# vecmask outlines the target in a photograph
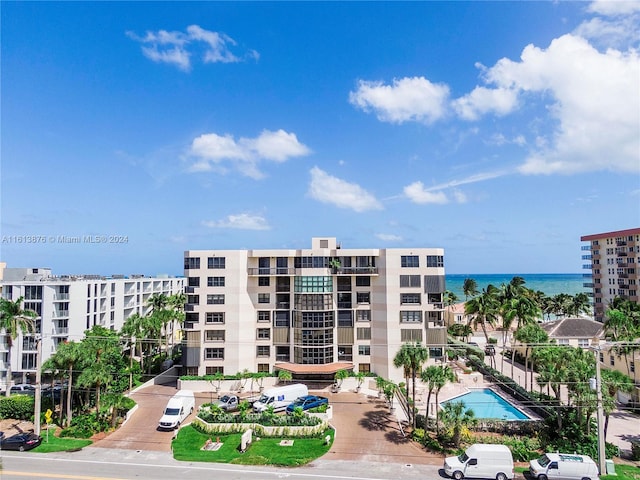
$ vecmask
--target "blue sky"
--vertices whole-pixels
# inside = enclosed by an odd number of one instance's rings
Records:
[[[309,248],[313,236],[334,236],[347,248],[443,247],[447,273],[580,273],[580,236],[640,226],[640,1],[628,2],[518,2],[304,3],[2,2],[2,146],[2,260],[10,267],[51,267],[55,273],[182,274],[183,251],[189,249]],[[63,243],[58,236],[76,237],[101,236],[121,243]]]

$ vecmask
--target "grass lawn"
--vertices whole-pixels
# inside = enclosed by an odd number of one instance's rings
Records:
[[[331,444],[325,446],[324,439],[325,435],[330,435],[333,443],[333,430],[329,430],[320,438],[284,438],[294,441],[292,446],[280,446],[279,444],[283,438],[261,437],[259,441],[254,434],[253,442],[246,452],[242,453],[238,450],[241,440],[241,434],[215,435],[208,435],[200,433],[191,426],[186,426],[180,430],[178,435],[172,444],[174,459],[182,461],[193,461],[255,465],[298,466],[306,464],[323,455],[329,451]],[[201,450],[207,440],[211,438],[215,443],[217,436],[223,444],[218,451],[205,451]]]
[[[85,439],[62,438],[54,435],[54,431],[52,428],[47,435],[46,429],[41,434],[43,440],[41,444],[31,451],[41,453],[45,453],[63,451],[75,451],[93,443],[91,440]]]

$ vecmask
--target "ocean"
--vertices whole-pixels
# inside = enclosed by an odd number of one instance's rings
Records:
[[[463,284],[465,279],[470,278],[474,279],[480,292],[490,284],[499,287],[503,284],[509,283],[514,276],[521,276],[525,281],[524,286],[535,291],[542,291],[548,296],[553,296],[562,293],[573,295],[580,293],[586,293],[591,290],[584,287],[583,283],[588,282],[588,279],[583,278],[583,274],[578,274],[446,274],[446,289],[455,293],[460,301],[464,301]]]

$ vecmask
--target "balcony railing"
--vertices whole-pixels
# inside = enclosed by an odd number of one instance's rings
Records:
[[[67,310],[56,310],[58,311],[54,311],[53,316],[54,319],[61,318],[68,318],[69,316],[69,311]]]
[[[295,275],[297,269],[286,267],[276,267],[272,268],[268,267],[260,267],[256,268],[252,267],[248,269],[248,276],[261,276],[284,275]]]
[[[69,294],[67,293],[58,293],[54,295],[54,301],[59,301],[68,300],[69,298]]]

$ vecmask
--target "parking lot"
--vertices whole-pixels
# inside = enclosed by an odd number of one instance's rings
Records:
[[[347,391],[332,393],[325,391],[312,391],[320,395],[327,396],[333,408],[333,416],[331,423],[336,429],[335,441],[323,460],[342,460],[415,464],[442,465],[443,460],[441,456],[428,453],[404,436],[395,416],[391,414],[385,402],[374,397]],[[170,451],[174,432],[157,430],[158,421],[168,400],[176,391],[174,386],[154,385],[140,390],[132,395],[138,406],[137,410],[125,424],[116,431],[94,443],[95,447],[148,451]],[[196,393],[196,407],[215,399],[208,393]],[[184,422],[188,424],[195,412]]]

